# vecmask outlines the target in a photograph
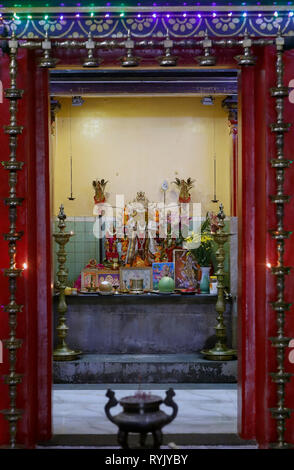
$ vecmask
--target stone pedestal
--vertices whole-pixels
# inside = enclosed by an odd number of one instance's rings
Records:
[[[216,314],[215,310],[216,296],[208,295],[159,295],[153,294],[104,296],[92,294],[75,296],[67,296],[69,333],[68,340],[70,347],[82,349],[84,355],[78,360],[65,363],[54,363],[54,379],[56,383],[135,383],[139,381],[143,383],[197,383],[236,382],[236,361],[215,363],[203,360],[198,352],[202,349],[212,347],[215,342],[215,334]],[[228,337],[228,345],[231,344],[232,331],[231,326],[231,304],[227,302],[225,315]],[[54,317],[56,322],[57,302],[54,298]]]
[[[215,339],[216,310],[215,310],[216,296],[208,295],[159,295],[153,294],[105,296],[89,294],[77,296],[67,296],[68,312],[68,324],[69,328],[68,341],[72,348],[77,348],[86,353],[113,354],[157,354],[194,353],[202,349],[213,346]],[[231,304],[227,303],[225,315],[228,337],[228,343],[231,344]],[[54,317],[56,322],[56,302],[54,298]]]

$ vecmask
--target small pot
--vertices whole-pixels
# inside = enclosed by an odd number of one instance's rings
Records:
[[[101,281],[98,288],[99,292],[106,293],[110,293],[114,290],[113,289],[112,283],[111,283],[108,281]]]
[[[130,292],[143,292],[143,279],[130,279]]]

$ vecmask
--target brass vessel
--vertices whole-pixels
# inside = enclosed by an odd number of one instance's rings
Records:
[[[57,277],[58,281],[57,285],[59,293],[58,312],[59,317],[58,320],[58,324],[56,328],[59,340],[59,344],[53,352],[53,359],[56,361],[68,361],[76,359],[82,354],[82,352],[73,350],[66,345],[66,337],[69,329],[66,323],[66,317],[67,307],[65,293],[65,289],[67,284],[68,270],[65,268],[66,256],[65,246],[68,242],[73,233],[69,233],[65,232],[66,225],[65,222],[66,216],[64,212],[64,207],[62,204],[58,215],[59,223],[58,222],[59,232],[53,234],[56,242],[59,246],[59,249],[57,253],[58,265]]]
[[[94,276],[91,276],[91,278],[90,285],[86,287],[86,288],[88,292],[96,292],[97,288],[95,284],[95,281]]]
[[[217,271],[216,273],[218,285],[218,296],[216,305],[217,317],[217,324],[215,328],[217,340],[215,346],[210,349],[200,351],[206,359],[217,361],[226,361],[236,359],[237,351],[228,347],[226,343],[226,328],[224,322],[225,301],[224,296],[224,274],[225,276],[224,266],[225,254],[224,245],[232,234],[228,233],[224,231],[224,223],[225,215],[222,203],[220,205],[220,211],[218,215],[219,223],[219,228],[215,233],[211,233],[218,246],[218,249],[216,253],[217,265]]]
[[[130,279],[130,287],[129,292],[135,294],[139,294],[144,292],[143,285],[143,279]]]

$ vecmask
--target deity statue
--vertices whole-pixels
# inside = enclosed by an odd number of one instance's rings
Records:
[[[126,237],[129,243],[125,243],[124,249],[125,261],[126,266],[141,267],[151,265],[153,260],[150,258],[153,258],[152,254],[153,242],[151,235],[149,232],[148,209],[148,204],[149,202],[144,192],[140,191],[132,202],[128,204],[125,209],[124,218],[126,229]]]
[[[193,180],[189,177],[186,182],[184,179],[180,180],[181,179],[177,178],[172,183],[176,184],[178,187],[180,191],[179,196],[179,202],[182,203],[187,203],[191,201],[191,196],[189,191],[191,190],[195,181],[196,180]]]
[[[104,203],[106,199],[105,192],[105,188],[108,182],[103,179],[100,180],[100,181],[97,179],[92,182],[92,184],[95,190],[94,200],[95,204],[102,203]]]

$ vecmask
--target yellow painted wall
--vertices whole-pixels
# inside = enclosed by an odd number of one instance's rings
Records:
[[[184,178],[191,177],[196,180],[192,193],[192,202],[202,202],[202,216],[209,210],[216,210],[216,205],[210,202],[213,197],[213,154],[214,150],[213,127],[215,118],[215,143],[217,162],[217,198],[224,203],[226,214],[230,216],[230,164],[231,140],[227,124],[227,114],[221,107],[222,98],[217,98],[214,106],[203,106],[199,97],[124,97],[86,98],[82,107],[73,107],[69,98],[59,98],[62,107],[57,115],[53,151],[53,201],[54,215],[58,214],[58,207],[63,202],[67,216],[92,216],[94,191],[91,184],[94,179],[107,179],[108,202],[115,205],[115,194],[124,194],[126,202],[133,200],[138,191],[144,191],[150,201],[163,201],[160,186],[165,178],[170,183],[175,177]],[[69,120],[71,114],[73,169],[73,189],[75,200],[69,202],[70,188],[70,145]],[[168,203],[177,200],[178,194],[175,185],[171,185],[167,197]]]

